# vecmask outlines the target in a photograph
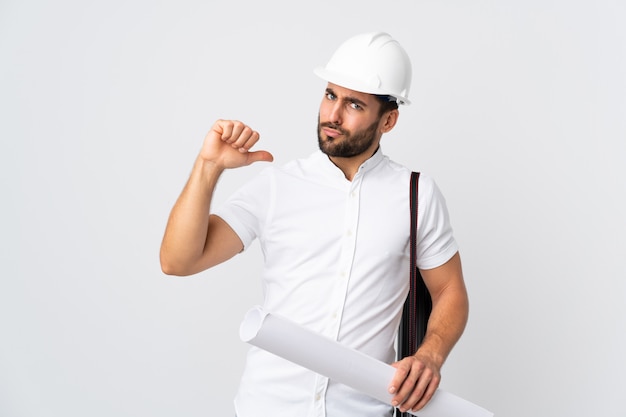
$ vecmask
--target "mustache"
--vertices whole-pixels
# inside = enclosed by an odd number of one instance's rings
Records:
[[[341,133],[341,134],[345,134],[346,133],[345,130],[338,125],[331,122],[324,122],[326,123],[321,123],[320,126],[323,127],[329,128],[337,131]]]

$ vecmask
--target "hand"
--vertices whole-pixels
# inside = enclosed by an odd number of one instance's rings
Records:
[[[271,162],[273,157],[268,151],[259,151],[251,152],[250,149],[256,144],[260,137],[259,133],[253,130],[248,126],[239,121],[229,120],[217,120],[206,136],[199,156],[206,161],[214,163],[222,169],[235,168],[249,165],[254,162],[263,161]]]
[[[392,400],[392,405],[400,409],[401,413],[409,410],[416,411],[424,407],[432,397],[439,385],[441,379],[440,372],[440,365],[432,358],[418,350],[417,354],[405,358],[391,365],[397,369],[389,387],[389,393],[395,394]]]

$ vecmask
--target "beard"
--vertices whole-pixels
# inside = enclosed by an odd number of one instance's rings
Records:
[[[333,157],[341,157],[345,158],[357,156],[367,151],[376,140],[376,133],[379,121],[377,120],[365,129],[355,132],[350,132],[331,122],[320,123],[318,114],[318,124],[317,128],[319,149],[328,156]],[[341,133],[342,137],[337,138],[323,137],[322,127],[326,127],[331,128]]]

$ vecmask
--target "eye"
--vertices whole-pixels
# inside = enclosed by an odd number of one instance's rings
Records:
[[[355,102],[350,102],[350,107],[356,110],[361,110],[363,109],[362,106]]]
[[[336,99],[336,97],[333,93],[329,92],[326,93],[326,98],[331,101]]]

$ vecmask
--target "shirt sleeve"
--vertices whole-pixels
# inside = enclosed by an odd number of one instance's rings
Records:
[[[235,232],[241,240],[244,246],[244,250],[248,248],[256,238],[260,237],[270,205],[272,192],[272,178],[271,169],[267,168],[259,173],[257,176],[233,193],[227,200],[213,211],[213,213],[223,219]]]
[[[458,250],[458,245],[454,237],[444,196],[432,178],[421,173],[419,181],[418,208],[418,232],[417,255],[417,266],[421,269],[433,269],[446,263]]]

